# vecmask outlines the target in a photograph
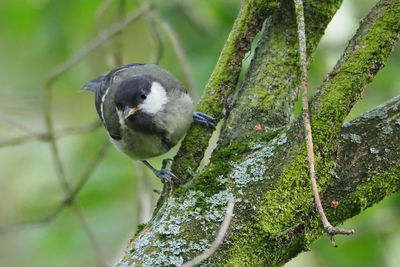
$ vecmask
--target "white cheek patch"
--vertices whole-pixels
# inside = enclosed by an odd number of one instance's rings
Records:
[[[150,93],[144,101],[143,103],[138,106],[138,107],[142,108],[144,112],[151,114],[154,114],[160,111],[167,102],[167,96],[165,88],[159,83],[157,82],[153,82],[152,85]]]

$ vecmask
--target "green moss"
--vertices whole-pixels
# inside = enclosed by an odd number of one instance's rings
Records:
[[[335,67],[335,75],[329,77],[324,86],[319,92],[313,100],[313,113],[312,123],[313,131],[316,135],[314,140],[318,147],[331,143],[337,132],[354,103],[358,100],[365,87],[379,71],[383,67],[394,47],[398,39],[400,28],[400,24],[397,16],[400,11],[400,6],[394,4],[389,7],[384,7],[382,3],[376,10],[382,17],[378,20],[368,16],[357,33],[357,38],[351,42],[338,66]]]
[[[263,127],[272,129],[284,126],[294,118],[294,110],[301,82],[301,70],[299,61],[297,27],[295,18],[293,2],[283,1],[278,11],[272,15],[269,22],[265,28],[256,49],[254,58],[247,73],[238,97],[235,102],[235,108],[228,119],[227,123],[234,141],[245,140],[252,136],[258,134],[251,130],[257,122]],[[322,1],[305,1],[305,5],[308,57],[310,61],[317,45],[324,32],[326,26],[342,2],[341,0]]]
[[[335,223],[342,223],[344,220],[357,214],[379,201],[393,193],[400,191],[400,164],[397,164],[396,166],[388,171],[377,174],[370,175],[370,178],[365,182],[361,184],[343,200],[339,199],[340,204],[333,215],[333,210],[328,210],[327,214],[328,218],[333,218]]]
[[[252,218],[240,232],[234,238],[233,245],[229,251],[227,266],[240,266],[235,264],[242,262],[245,265],[279,266],[289,258],[295,255],[300,251],[305,249],[313,241],[318,237],[323,229],[318,217],[315,221],[311,221],[307,224],[308,232],[308,237],[292,240],[288,237],[286,241],[282,243],[278,243],[276,238],[289,229],[303,221],[309,213],[309,208],[314,201],[309,175],[309,171],[307,157],[306,145],[304,144],[297,149],[296,157],[292,160],[289,167],[285,168],[273,190],[267,192],[262,201],[257,209],[257,217]],[[323,163],[318,156],[315,163],[319,167],[317,175],[320,188],[325,188],[325,184],[329,177],[328,171],[333,165],[332,161],[327,160]],[[262,259],[260,263],[254,262],[255,258],[251,255],[265,255],[256,258]]]
[[[273,139],[280,133],[281,133],[282,129],[281,127],[281,129],[273,130],[274,131],[269,131],[265,133],[262,134],[261,139],[263,141],[266,143],[270,142]]]
[[[230,35],[222,51],[215,68],[206,87],[204,96],[201,101],[198,107],[199,111],[209,114],[219,121],[223,117],[226,100],[232,95],[233,91],[236,87],[240,73],[243,59],[246,52],[250,50],[252,41],[257,32],[261,29],[264,19],[279,6],[276,0],[265,1],[263,0],[246,0],[242,5],[240,12],[236,20]],[[210,132],[206,133],[198,127],[192,127],[189,131],[177,155],[176,155],[172,169],[182,180],[182,184],[188,181],[190,177],[187,172],[187,169],[196,170],[202,158],[210,137]]]
[[[186,186],[183,186],[174,191],[174,196],[177,197],[185,196],[189,190],[194,190],[202,192],[196,195],[197,202],[196,207],[200,207],[202,208],[206,206],[204,199],[208,197],[212,196],[223,190],[225,190],[227,186],[226,183],[221,183],[216,177],[226,177],[232,169],[232,162],[236,162],[240,160],[245,153],[251,150],[249,143],[234,143],[229,146],[221,148],[211,157],[209,166],[205,167],[206,168],[193,182]]]
[[[246,206],[239,202],[235,209],[235,219],[232,230],[232,238],[226,251],[221,247],[218,253],[223,253],[225,257],[216,259],[219,264],[227,266],[279,266],[301,251],[322,234],[321,223],[313,208],[313,196],[308,175],[307,153],[302,137],[289,136],[290,150],[280,145],[281,154],[273,152],[275,163],[279,166],[280,155],[287,161],[288,166],[277,168],[266,166],[276,176],[274,181],[264,181],[253,185],[254,187],[243,187],[243,193],[251,203],[251,209],[245,210]],[[363,87],[381,66],[389,52],[383,51],[384,59],[379,55],[368,56],[363,54],[381,50],[376,47],[378,39],[396,39],[395,34],[385,32],[396,30],[392,27],[379,26],[383,29],[377,29],[377,33],[385,36],[375,37],[367,42],[360,40],[359,48],[349,52],[343,66],[350,69],[341,69],[322,90],[314,101],[312,121],[316,154],[317,175],[322,193],[327,186],[327,182],[334,183],[328,174],[333,165],[330,159],[320,159],[332,150],[332,141],[346,114],[362,90],[357,88]],[[202,209],[196,215],[205,222],[206,229],[213,231],[218,226],[217,221],[205,221],[206,214],[218,194],[233,186],[232,181],[224,182],[218,177],[227,177],[231,172],[233,167],[232,163],[240,163],[244,155],[248,155],[252,147],[249,143],[241,144],[232,139],[233,145],[221,148],[212,156],[210,165],[191,183],[175,191],[173,198],[168,199],[173,207],[168,207],[170,214],[177,215],[182,223],[173,225],[182,227],[178,235],[170,235],[171,239],[178,240],[183,236],[189,240],[198,240],[206,236],[203,231],[198,230],[195,220],[189,222],[187,215],[194,207]],[[266,142],[276,137],[280,131],[263,134],[254,132],[250,118],[256,114],[262,121],[266,116],[271,122],[288,123],[278,120],[291,113],[279,114],[289,110],[290,103],[278,102],[284,100],[286,95],[294,92],[293,87],[277,82],[279,88],[272,88],[271,94],[264,93],[267,87],[260,86],[254,94],[261,103],[262,110],[248,99],[242,118],[236,114],[239,127],[233,129],[247,131],[245,137],[249,132],[257,140],[264,138]],[[360,186],[352,193],[347,201],[342,201],[336,211],[328,210],[328,215],[336,222],[372,205],[371,199],[378,193],[380,197],[399,189],[400,166],[398,165],[386,174],[372,176],[371,180]],[[204,146],[208,143],[204,129],[193,127],[187,139],[188,143],[182,146],[184,150],[182,165],[182,173],[187,173],[188,166],[194,170],[198,163]],[[231,93],[231,88],[220,88],[223,84],[215,83],[216,88],[208,88],[209,96],[215,100],[205,100],[204,111],[217,112],[219,107],[223,107],[224,103],[214,102],[223,99],[225,92]],[[307,1],[305,8],[315,8],[326,14],[325,25],[334,12],[335,5],[341,1],[315,1]],[[261,74],[258,84],[265,79],[283,79],[278,74],[284,70],[274,70],[275,64],[270,64],[272,69],[268,75]],[[397,9],[386,14],[392,17],[390,23],[400,23],[394,19],[400,11],[397,4]],[[282,52],[276,54],[280,57],[288,53],[291,58],[297,53],[291,48]],[[216,73],[223,79],[229,78],[220,65]],[[179,205],[189,199],[196,199],[194,206]],[[310,37],[311,42],[317,42],[322,34],[315,34],[315,39]],[[220,211],[223,205],[221,200],[213,211]],[[320,12],[315,11],[308,16],[309,21],[314,16]],[[255,194],[253,190],[256,185],[261,194]],[[308,23],[308,30],[313,33],[312,23]],[[378,50],[368,50],[369,43]],[[228,52],[233,53],[235,48],[230,46]],[[162,234],[157,237],[163,240],[167,237]],[[369,182],[378,184],[371,188]],[[360,57],[352,57],[358,51]],[[244,222],[238,228],[237,221]],[[281,30],[278,25],[273,25],[277,30]],[[243,122],[247,123],[250,127],[244,127]],[[245,88],[252,91],[252,85]],[[292,78],[297,81],[296,73]],[[291,236],[291,231],[298,232]],[[263,126],[270,127],[266,122]],[[316,15],[316,20],[322,19]],[[295,60],[289,61],[295,65]],[[160,210],[160,217],[164,215]],[[233,70],[227,67],[228,72]],[[264,65],[259,62],[258,66]],[[212,257],[217,258],[219,254]]]
[[[168,237],[168,235],[166,234],[162,234],[164,233],[158,235],[158,240],[162,242],[166,241]]]
[[[138,234],[146,227],[146,224],[139,224],[137,227],[136,234],[135,232],[135,237],[139,235]]]

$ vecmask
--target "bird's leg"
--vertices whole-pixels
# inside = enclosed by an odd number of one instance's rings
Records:
[[[158,170],[153,167],[148,161],[144,160],[141,161],[146,165],[146,166],[150,168],[155,175],[163,181],[163,180],[167,180],[168,182],[172,184],[174,182],[172,181],[174,178],[178,178],[169,170],[170,168],[169,164],[168,166],[168,161],[170,161],[170,159],[165,159],[167,160],[163,160],[163,165],[161,170]]]
[[[162,169],[167,169],[165,170],[171,171],[171,163],[173,160],[169,158],[162,160]]]
[[[194,122],[195,122],[206,125],[207,126],[211,127],[215,129],[216,127],[214,121],[215,123],[215,118],[204,113],[198,112],[194,112],[193,117]]]

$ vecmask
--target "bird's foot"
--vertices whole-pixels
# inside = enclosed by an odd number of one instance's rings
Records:
[[[193,117],[194,122],[195,122],[206,125],[206,126],[211,127],[214,129],[216,128],[215,123],[215,118],[204,113],[198,112],[194,112]]]
[[[171,184],[173,184],[173,179],[174,179],[178,178],[170,171],[166,169],[161,169],[159,170],[154,170],[153,173],[159,178],[163,181],[167,181]]]
[[[172,163],[173,160],[169,158],[162,160],[162,169],[165,169],[171,171],[171,167]]]
[[[170,171],[170,165],[172,165],[168,162],[173,161],[170,159],[164,159],[163,162],[162,169],[158,170],[153,167],[148,161],[144,160],[142,162],[151,169],[154,174],[162,181],[167,181],[171,184],[173,184],[173,179],[174,179],[178,178]]]

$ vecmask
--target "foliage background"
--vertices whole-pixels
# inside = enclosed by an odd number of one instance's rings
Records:
[[[98,34],[101,28],[107,28],[118,20],[118,1],[99,19],[96,12],[105,1],[96,0],[0,0],[0,143],[13,137],[29,134],[15,125],[15,121],[33,132],[44,132],[46,128],[43,117],[44,83],[55,66],[71,57]],[[138,190],[137,174],[142,168],[117,151],[111,148],[77,198],[84,209],[89,223],[100,245],[103,257],[111,264],[127,244],[139,221]],[[0,146],[0,228],[19,222],[43,217],[64,199],[64,194],[58,182],[48,142],[32,141],[18,146]],[[339,248],[333,249],[325,237],[311,246],[311,252],[301,254],[286,266],[396,266],[400,260],[400,195],[396,194],[358,216],[348,221],[346,227],[357,229],[354,237],[338,237]],[[215,64],[235,18],[240,4],[240,0],[184,0],[164,1],[155,1],[156,8],[177,32],[184,46],[194,78],[196,93],[200,95]],[[55,220],[43,226],[26,228],[22,230],[0,232],[0,266],[97,266],[95,255],[88,239],[79,222],[73,209],[67,207]],[[78,92],[82,85],[113,67],[112,54],[116,46],[115,41],[111,41],[97,50],[59,78],[54,85],[54,96],[52,110],[55,128],[59,129],[66,126],[87,124],[98,118],[93,103],[93,95],[87,92]],[[344,0],[344,4],[336,15],[320,45],[310,69],[310,88],[315,90],[337,60],[357,28],[359,21],[377,1],[370,0]],[[106,138],[104,130],[98,129],[94,131],[60,138],[58,143],[68,179],[75,184]],[[386,67],[378,75],[349,115],[349,120],[400,93],[400,51],[397,47]],[[122,40],[123,63],[141,62],[148,63],[153,60],[157,46],[148,22],[143,17],[124,30]],[[160,64],[183,81],[183,75],[170,42],[163,31],[164,49]],[[139,5],[134,1],[124,0],[126,12],[133,10]],[[145,173],[154,188],[161,188],[161,183],[149,173]],[[157,166],[161,165],[159,158],[151,161]],[[155,193],[150,192],[154,203],[157,197]],[[251,59],[247,56],[245,67]]]

